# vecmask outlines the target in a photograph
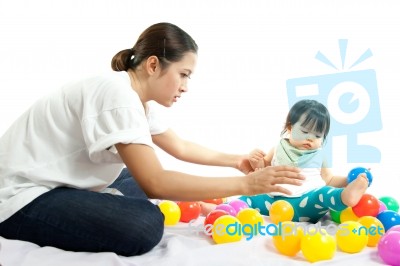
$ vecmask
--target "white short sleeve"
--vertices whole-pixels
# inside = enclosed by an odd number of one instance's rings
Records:
[[[89,156],[92,161],[97,163],[104,162],[121,162],[120,158],[111,148],[118,143],[132,143],[145,144],[151,146],[152,142],[148,122],[143,112],[130,108],[119,108],[103,112],[97,116],[85,119],[82,126],[86,143],[88,148]]]
[[[162,122],[154,104],[147,104],[147,108],[146,113],[138,94],[131,87],[129,78],[126,73],[119,73],[107,79],[94,80],[91,85],[96,84],[96,86],[88,87],[84,92],[82,114],[82,129],[83,135],[88,151],[90,160],[96,163],[115,162],[121,162],[121,159],[117,153],[114,145],[118,143],[127,143],[143,144],[153,146],[151,135],[161,133],[167,130],[166,126]]]
[[[149,102],[148,105],[147,119],[148,119],[150,130],[151,135],[155,135],[160,134],[165,132],[168,128],[165,117],[163,117],[162,112],[163,111],[161,106],[154,102]]]

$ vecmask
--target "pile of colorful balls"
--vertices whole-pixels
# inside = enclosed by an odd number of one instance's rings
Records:
[[[216,204],[216,208],[206,216],[202,225],[204,234],[210,236],[216,244],[220,244],[240,241],[244,238],[248,240],[257,235],[271,235],[273,245],[279,253],[291,257],[296,256],[300,251],[308,262],[314,262],[332,259],[338,249],[343,252],[352,254],[360,252],[367,247],[376,248],[380,258],[386,263],[391,265],[400,266],[400,224],[399,203],[391,196],[376,197],[370,194],[364,194],[358,204],[341,212],[330,211],[328,216],[331,220],[323,226],[319,223],[315,224],[299,223],[293,222],[294,211],[290,203],[284,200],[279,200],[273,203],[269,210],[269,220],[273,223],[267,223],[262,215],[255,209],[249,208],[247,203],[238,199],[234,199],[228,202],[224,199],[204,200],[207,202]],[[180,222],[189,223],[197,220],[201,213],[201,202],[176,202],[165,200],[160,202],[159,206],[165,217],[165,225],[173,226]],[[348,182],[352,182],[361,171],[366,172],[370,185],[372,181],[372,176],[366,168],[355,168],[348,173]]]

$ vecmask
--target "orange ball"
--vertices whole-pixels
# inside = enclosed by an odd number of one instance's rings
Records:
[[[196,220],[200,215],[201,211],[201,207],[199,203],[200,202],[188,202],[180,201],[182,202],[177,202],[177,204],[179,207],[181,212],[180,221],[186,223],[191,222],[189,221]]]
[[[274,224],[278,224],[280,222],[288,221],[292,221],[294,214],[294,210],[291,204],[288,202],[284,200],[279,200],[274,202],[271,206],[269,211],[269,215],[271,220]]]
[[[379,241],[384,233],[385,233],[385,230],[383,225],[381,221],[375,217],[371,216],[363,216],[357,221],[365,227],[368,234],[368,239],[367,246],[372,247],[374,247],[378,245]]]
[[[224,203],[224,199],[220,198],[216,198],[218,199],[211,199],[201,200],[206,203],[210,203],[218,205]]]

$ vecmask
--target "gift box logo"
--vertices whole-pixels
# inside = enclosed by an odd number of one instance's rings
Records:
[[[382,125],[377,83],[375,70],[369,69],[368,70],[350,71],[330,74],[289,79],[286,83],[289,107],[301,99],[313,99],[319,101],[327,107],[331,115],[331,128],[324,148],[328,157],[328,163],[332,164],[332,137],[337,136],[347,136],[347,163],[379,163],[381,159],[381,154],[378,148],[364,143],[360,144],[358,140],[358,134],[363,133],[378,131],[382,129]],[[348,40],[340,39],[339,44],[342,66],[343,70],[345,67],[346,52]],[[347,69],[349,70],[372,56],[372,50],[368,49]],[[320,52],[318,52],[315,58],[327,65],[339,70],[329,59]]]

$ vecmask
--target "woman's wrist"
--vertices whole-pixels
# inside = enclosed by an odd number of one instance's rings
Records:
[[[234,168],[240,171],[245,174],[247,174],[251,172],[253,172],[253,170],[250,164],[249,157],[248,153],[243,155],[237,155],[236,162]]]

